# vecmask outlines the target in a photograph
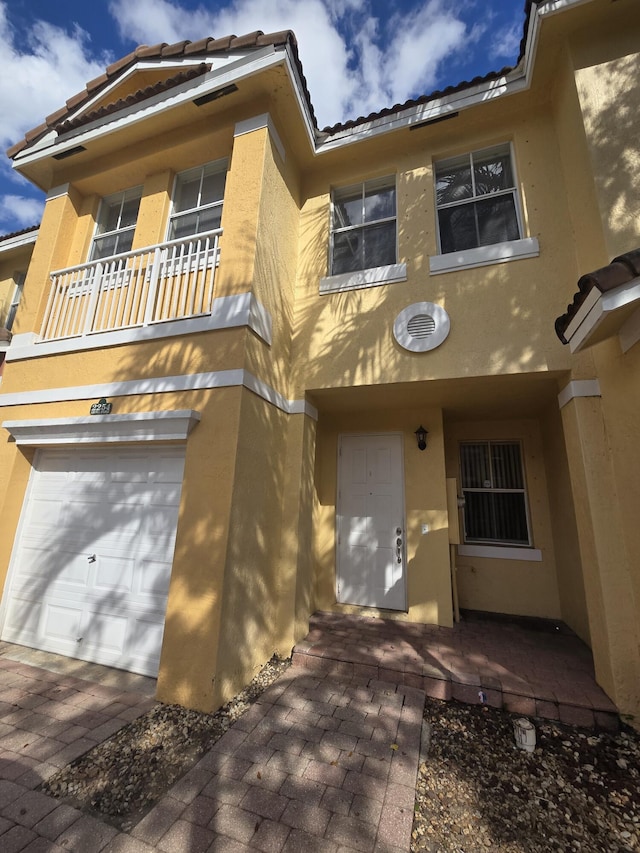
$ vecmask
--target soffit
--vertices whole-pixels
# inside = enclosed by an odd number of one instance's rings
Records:
[[[225,142],[216,157],[230,154],[235,123],[265,112],[270,113],[280,134],[284,135],[294,150],[309,148],[303,123],[294,104],[294,93],[289,76],[283,65],[276,65],[237,82],[238,89],[230,95],[200,106],[192,102],[198,95],[198,77],[193,80],[193,95],[170,109],[153,112],[138,122],[118,126],[119,113],[115,112],[102,121],[113,121],[109,132],[91,139],[85,150],[65,160],[56,161],[51,157],[45,157],[21,166],[20,171],[36,184],[46,190],[64,183],[72,183],[82,193],[96,192],[100,195],[141,183],[141,176],[168,168],[175,168],[178,161],[182,169],[205,161],[201,158],[189,163],[189,148],[196,149],[205,133],[212,141],[209,151],[220,149],[215,137],[224,137]],[[71,136],[91,131],[92,123],[87,123],[70,132]],[[185,150],[177,160],[175,151],[182,146]],[[145,110],[145,101],[131,108]]]
[[[426,408],[442,408],[445,419],[493,420],[537,417],[552,405],[557,406],[558,382],[565,374],[559,372],[460,378],[344,388],[321,389],[308,392],[309,399],[321,414],[343,414],[355,412],[396,412]]]

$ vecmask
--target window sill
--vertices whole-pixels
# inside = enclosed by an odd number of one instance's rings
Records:
[[[459,556],[479,557],[491,559],[504,559],[524,561],[542,562],[542,552],[538,549],[524,547],[520,548],[516,547],[488,546],[482,545],[458,545],[458,552]]]
[[[531,237],[457,252],[433,256],[429,257],[430,275],[500,263],[516,260],[537,257],[539,253],[539,244],[537,238]]]
[[[394,283],[407,280],[406,263],[401,263],[325,277],[320,279],[319,292],[323,294],[341,292],[378,286]]]

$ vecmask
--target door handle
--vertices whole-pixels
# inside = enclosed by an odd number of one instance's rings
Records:
[[[96,555],[94,554],[92,554],[87,556],[87,559],[89,563],[93,563],[96,562]]]
[[[399,536],[396,540],[396,551],[397,563],[400,564],[402,563],[402,544],[403,544],[402,540]]]

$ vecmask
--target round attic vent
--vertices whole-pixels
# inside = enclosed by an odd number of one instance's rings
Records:
[[[436,323],[433,317],[427,314],[420,314],[412,317],[407,324],[407,331],[412,338],[418,340],[422,340],[433,334],[436,328]]]
[[[404,309],[396,318],[393,331],[396,341],[404,348],[413,352],[426,352],[439,346],[448,336],[450,328],[450,320],[448,314],[442,307],[430,302],[422,302],[413,304]]]

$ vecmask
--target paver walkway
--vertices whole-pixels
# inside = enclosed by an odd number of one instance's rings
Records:
[[[370,681],[365,687],[361,680],[311,676],[293,666],[276,681],[217,744],[132,831],[133,836],[166,853],[196,850],[236,853],[247,850],[317,853],[343,853],[359,851],[382,853],[407,853],[410,844],[424,702],[423,691]]]
[[[60,661],[61,672],[51,672],[38,653],[24,651],[25,659],[42,663],[41,667],[7,657],[6,644],[0,644],[0,853],[159,853],[236,853],[259,850],[269,853],[405,853],[409,850],[425,693],[440,698],[493,704],[520,713],[553,717],[579,725],[617,726],[615,709],[595,682],[590,653],[577,637],[563,630],[547,633],[471,617],[450,629],[330,613],[314,614],[308,638],[294,649],[294,663],[127,835],[36,790],[41,781],[154,705],[151,680],[109,671],[102,684],[90,679],[104,669]]]
[[[154,704],[147,696],[48,671],[0,657],[0,849],[4,853],[62,853],[67,850],[82,853],[206,853],[240,853],[251,849],[277,853],[350,853],[405,853],[409,850],[425,693],[415,688],[354,677],[315,676],[292,666],[127,835],[34,789],[41,781]]]
[[[615,706],[596,683],[592,656],[588,647],[562,623],[552,623],[541,620],[501,620],[480,614],[469,613],[451,628],[320,611],[311,617],[309,635],[294,649],[294,662],[311,672],[356,675],[423,689],[429,697],[445,700],[454,699],[470,704],[482,702],[520,714],[558,720],[569,725],[617,729],[619,720]]]

